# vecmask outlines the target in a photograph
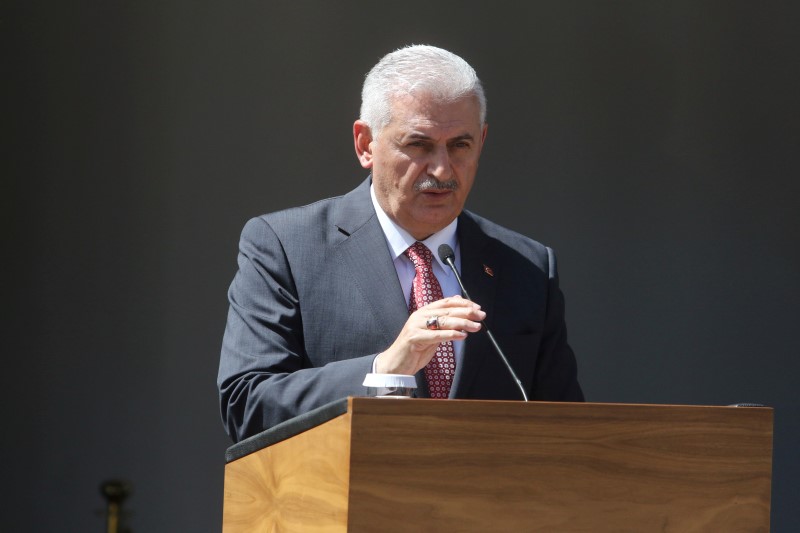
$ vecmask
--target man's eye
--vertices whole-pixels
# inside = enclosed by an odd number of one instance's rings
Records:
[[[430,150],[430,144],[424,141],[412,141],[407,144],[407,148],[412,148],[416,150],[421,150],[423,151]]]

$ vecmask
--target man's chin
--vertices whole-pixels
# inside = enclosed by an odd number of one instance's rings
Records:
[[[433,234],[447,227],[458,215],[461,211],[455,211],[449,210],[445,213],[439,213],[436,217],[429,216],[423,217],[419,217],[414,220],[412,228],[403,228],[419,240],[423,240]]]

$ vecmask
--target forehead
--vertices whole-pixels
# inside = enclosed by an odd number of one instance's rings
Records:
[[[401,94],[391,98],[391,121],[386,127],[397,130],[403,130],[418,129],[427,130],[431,129],[448,131],[453,129],[467,131],[480,130],[480,109],[477,97],[470,95],[454,100],[443,100],[428,94]]]

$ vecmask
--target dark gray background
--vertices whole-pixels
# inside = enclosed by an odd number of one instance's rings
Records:
[[[26,2],[8,6],[2,14],[4,119],[3,205],[6,285],[3,421],[4,471],[0,529],[10,532],[101,531],[99,482],[114,475],[131,479],[137,489],[129,504],[134,532],[219,531],[221,522],[223,453],[229,443],[218,418],[215,377],[239,230],[250,216],[348,191],[365,177],[353,153],[351,131],[363,75],[386,51],[420,41],[447,47],[473,63],[484,81],[489,99],[489,137],[469,208],[553,246],[558,251],[571,335],[587,396],[591,401],[720,405],[745,400],[775,406],[773,531],[791,531],[800,521],[797,483],[800,410],[795,395],[800,367],[800,244],[798,3],[794,2],[410,2]]]

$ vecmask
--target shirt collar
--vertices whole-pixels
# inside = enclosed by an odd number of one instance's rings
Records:
[[[389,246],[394,261],[405,252],[407,248],[417,242],[415,238],[393,221],[383,210],[378,203],[374,190],[374,185],[370,185],[370,196],[380,224]],[[432,252],[436,262],[438,262],[444,272],[448,276],[452,274],[448,266],[441,261],[438,255],[438,248],[443,244],[448,244],[453,250],[457,250],[457,243],[456,232],[459,218],[455,218],[449,225],[422,241]]]

